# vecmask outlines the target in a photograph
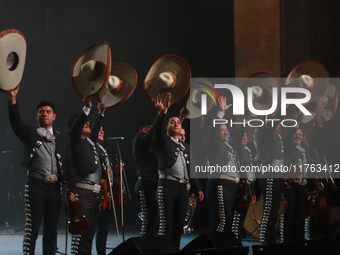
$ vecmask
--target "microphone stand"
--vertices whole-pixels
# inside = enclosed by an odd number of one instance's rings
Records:
[[[14,218],[16,218],[16,221],[18,225],[22,225],[21,224],[16,203],[16,198],[18,197],[22,197],[15,175],[11,157],[10,156],[11,153],[13,153],[13,150],[7,150],[5,151],[1,151],[0,153],[5,154],[5,155],[7,162],[7,172],[6,179],[7,177],[6,190],[6,196],[4,200],[0,204],[2,209],[3,207],[4,209],[5,221],[5,226],[0,228],[0,231],[6,229],[8,233],[9,228],[10,229],[14,229],[15,233],[25,229],[25,228],[18,229],[12,228],[12,223],[16,222],[15,221]]]

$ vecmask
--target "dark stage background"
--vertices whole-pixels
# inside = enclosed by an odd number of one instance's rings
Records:
[[[233,1],[182,1],[178,0],[166,1],[146,0],[134,1],[130,0],[120,1],[112,0],[52,1],[40,0],[34,1],[17,0],[13,1],[2,1],[0,9],[0,31],[11,28],[15,28],[23,33],[27,42],[27,52],[25,69],[18,97],[19,108],[24,122],[33,125],[37,125],[35,118],[35,107],[40,100],[49,100],[55,103],[57,110],[57,118],[53,127],[62,133],[68,131],[66,122],[70,115],[81,110],[83,105],[82,99],[73,88],[71,80],[71,68],[77,57],[86,49],[98,41],[108,41],[112,54],[112,62],[124,62],[134,67],[138,75],[138,83],[135,91],[128,101],[119,106],[107,109],[105,113],[106,119],[104,124],[105,136],[124,136],[125,140],[119,142],[131,192],[133,193],[135,182],[137,178],[131,151],[131,140],[137,132],[139,120],[144,117],[154,118],[157,113],[152,103],[148,100],[143,91],[143,82],[147,72],[156,59],[166,54],[175,54],[185,59],[191,67],[193,76],[216,77],[234,77]],[[12,224],[24,226],[23,194],[27,170],[19,165],[24,146],[13,133],[9,124],[7,110],[8,93],[1,93],[0,124],[0,151],[13,151],[6,154],[0,153],[0,186],[1,192],[0,201],[9,211],[0,213],[0,227],[6,219]],[[125,226],[140,226],[137,215],[138,207],[137,201],[129,202],[125,210]],[[109,152],[111,156],[116,152],[116,144],[112,141],[104,141],[103,145]],[[171,113],[178,113],[183,104],[183,100],[171,107]],[[95,97],[90,119],[97,114]],[[8,189],[11,195],[8,203]],[[14,171],[7,171],[11,166]],[[14,212],[18,211],[18,218]],[[16,211],[14,205],[18,206]]]
[[[138,84],[132,96],[123,104],[106,110],[104,128],[106,137],[117,136],[124,136],[125,140],[119,142],[131,193],[133,194],[135,182],[137,178],[131,150],[131,141],[137,132],[139,120],[145,117],[154,118],[157,113],[152,103],[148,100],[143,91],[143,81],[149,69],[156,59],[166,54],[175,54],[185,59],[191,67],[193,77],[235,77],[234,32],[234,1],[169,0],[122,0],[62,0],[58,1],[44,0],[29,1],[25,0],[1,1],[0,10],[0,31],[11,28],[19,30],[25,35],[27,42],[27,50],[26,63],[18,97],[19,108],[24,121],[31,125],[37,125],[35,118],[36,106],[41,100],[49,100],[54,102],[57,108],[57,118],[53,127],[62,133],[68,131],[66,121],[72,114],[81,110],[83,105],[82,99],[73,88],[71,80],[71,68],[77,57],[89,47],[99,41],[108,41],[112,54],[112,62],[124,62],[134,67],[138,75]],[[6,220],[11,225],[24,226],[24,206],[23,196],[27,170],[19,165],[24,147],[11,129],[8,119],[7,107],[8,93],[0,93],[0,209],[0,228]],[[340,77],[339,52],[340,39],[338,31],[340,20],[338,13],[340,2],[336,0],[329,0],[329,12],[322,14],[330,17],[330,27],[329,58],[323,61],[316,57],[309,60],[320,61],[329,70],[332,77]],[[338,150],[340,121],[339,110],[325,132],[324,146],[327,146],[331,163],[339,163],[339,154]],[[133,227],[141,225],[137,215],[139,208],[137,201],[129,201],[125,211],[125,225]],[[208,211],[202,202],[195,214],[194,227],[208,229]],[[111,156],[117,152],[115,141],[104,141],[103,145],[109,152]],[[170,108],[171,115],[178,113],[184,104],[183,100]],[[95,97],[90,119],[97,113]],[[62,211],[60,225],[63,226],[65,217]],[[189,131],[189,121],[185,120],[184,127]],[[201,179],[201,185],[205,188],[205,181]],[[335,84],[339,90],[339,84]]]

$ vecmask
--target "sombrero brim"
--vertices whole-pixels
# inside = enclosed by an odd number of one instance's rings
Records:
[[[158,98],[164,99],[167,93],[171,91],[171,105],[176,103],[183,98],[189,89],[190,83],[191,74],[191,70],[189,66],[186,61],[178,56],[169,54],[171,55],[165,55],[156,60],[152,66],[147,74],[143,85],[143,89],[147,97],[152,101]],[[174,88],[170,89],[164,89],[158,84],[157,79],[158,75],[164,72],[169,72],[173,73],[176,77],[176,84]]]
[[[318,99],[317,100],[305,105],[306,109],[313,115],[308,115],[300,114],[300,122],[304,124],[314,120],[318,118],[319,114],[320,115],[323,108],[324,102],[324,96],[323,96]],[[300,112],[301,114],[301,111]]]
[[[124,82],[123,86],[121,90],[118,95],[113,95],[109,90],[106,84],[97,94],[99,102],[103,103],[106,108],[116,106],[126,101],[133,93],[136,87],[138,78],[135,69],[131,66],[127,64],[123,63],[115,63],[111,65],[111,71],[110,75],[116,76],[117,77]]]
[[[296,83],[297,79],[302,75],[308,75],[314,79],[314,87],[311,91],[311,99],[305,104],[308,104],[320,98],[324,94],[327,89],[329,85],[330,80],[328,72],[326,68],[321,64],[315,61],[303,61],[296,66],[288,75],[285,82],[285,87],[289,87]],[[297,98],[303,97],[305,96],[299,93],[294,96]]]
[[[81,96],[95,95],[107,82],[110,74],[111,66],[111,51],[108,43],[103,41],[95,44],[83,52],[77,59],[74,64],[72,68],[72,82],[75,89],[77,93]],[[82,74],[81,69],[82,65],[91,60],[100,61],[104,65],[103,70],[98,77],[94,80],[89,80],[86,76]]]
[[[255,86],[261,87],[265,94],[265,97],[262,103],[255,101],[253,101],[253,105],[255,109],[260,110],[269,110],[272,105],[272,89],[274,88],[278,88],[278,83],[274,76],[269,73],[265,72],[259,72],[252,75],[248,78],[243,86],[243,91],[244,95],[248,95],[248,88]],[[248,107],[247,106],[247,114],[252,117],[256,117],[258,116],[254,114],[249,111]],[[277,91],[277,96],[278,94],[278,89]]]
[[[336,87],[332,84],[330,84],[327,90],[324,95],[326,99],[327,96],[328,98],[328,106],[326,109],[325,106],[324,106],[320,115],[320,116],[324,116],[325,120],[325,121],[329,121],[334,115],[336,111],[338,104],[338,92]]]
[[[20,31],[13,29],[8,29],[0,32],[0,91],[9,91],[15,88],[20,84],[23,74],[25,64],[26,54],[27,49],[26,40],[24,36]],[[7,58],[11,53],[14,58],[14,63],[7,63]]]
[[[204,90],[208,91],[209,92],[207,96],[207,113],[212,109],[217,99],[215,98],[217,97],[215,93],[208,87],[214,87],[212,83],[207,79],[202,77],[197,77],[199,78],[192,78],[190,84],[190,89],[188,94],[187,92],[186,99],[185,107],[187,110],[187,114],[184,116],[188,119],[192,119],[197,118],[201,116],[201,104],[194,104],[192,100],[193,95],[194,91],[200,91],[205,94]]]

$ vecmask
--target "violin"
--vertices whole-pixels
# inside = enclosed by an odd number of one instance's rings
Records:
[[[249,185],[248,185],[246,180],[245,180],[241,183],[240,183],[238,187],[239,191],[238,195],[237,210],[240,213],[248,210],[249,189]]]
[[[317,221],[321,217],[328,212],[327,198],[327,194],[331,192],[330,189],[334,189],[337,188],[332,177],[327,170],[325,174],[326,179],[320,178],[316,180],[317,190],[315,195],[308,193],[306,195],[305,207],[303,216],[301,217],[306,217],[310,215],[311,211],[312,211]],[[326,158],[323,153],[323,162],[319,157],[317,149],[313,147],[313,150],[315,161],[323,167],[328,167],[328,163]]]
[[[88,222],[84,215],[81,214],[81,206],[80,201],[76,200],[73,202],[68,201],[66,205],[65,206],[65,210],[68,217],[67,227],[69,231],[72,235],[76,235],[81,234],[88,228]],[[70,192],[68,188],[68,186],[65,182],[65,188],[67,192],[67,196],[69,197],[70,196]]]
[[[317,189],[316,194],[313,194],[309,192],[306,193],[306,196],[304,210],[301,218],[305,218],[309,216],[312,211],[316,219],[319,219],[323,214],[327,212],[327,202],[325,196],[324,184],[321,180],[317,180]]]
[[[110,168],[106,171],[105,171],[104,175],[101,181],[101,194],[102,194],[100,203],[102,211],[103,210],[110,210],[112,205],[111,192],[111,187],[110,178],[111,170]],[[106,166],[107,165],[107,161],[106,159],[107,155],[103,155],[102,158],[103,158],[103,162]]]
[[[114,196],[114,200],[117,206],[120,207],[123,205],[124,208],[127,204],[126,193],[126,189],[124,177],[123,179],[120,174],[123,170],[123,164],[119,162],[118,157],[118,155],[114,155],[115,161],[116,161],[115,174],[120,173],[116,176],[115,176],[113,181],[115,189]]]
[[[106,169],[104,175],[101,181],[101,195],[102,193],[100,204],[102,210],[109,210],[113,209],[114,216],[117,234],[119,237],[119,233],[117,219],[115,207],[115,202],[113,199],[113,189],[112,191],[113,184],[111,181],[111,174],[113,174],[111,170],[111,165],[107,163],[106,157],[107,159],[107,154],[103,154],[102,158],[104,165],[105,163]]]

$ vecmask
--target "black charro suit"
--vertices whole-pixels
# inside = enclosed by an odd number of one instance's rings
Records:
[[[70,133],[72,148],[72,157],[75,169],[75,173],[77,178],[86,176],[87,174],[91,174],[96,172],[98,168],[99,161],[95,157],[97,156],[94,150],[92,145],[85,139],[81,138],[81,133],[85,123],[88,121],[88,117],[82,110],[75,120]],[[105,118],[102,115],[98,114],[91,128],[91,135],[88,137],[95,143],[97,140],[99,131]]]
[[[37,133],[37,129],[22,122],[17,103],[13,105],[9,104],[9,118],[13,131],[24,144],[25,148],[21,164],[29,169],[29,173],[25,190],[26,216],[26,225],[24,239],[24,254],[34,254],[36,241],[42,217],[44,217],[44,221],[43,254],[54,254],[55,252],[57,237],[57,227],[61,201],[61,187],[60,182],[65,180],[71,183],[71,190],[74,183],[71,156],[71,151],[70,140],[68,136],[60,134],[54,130],[55,141],[55,152],[48,156],[50,158],[43,158],[39,152],[40,146],[44,146],[45,143],[53,143]],[[50,174],[54,174],[58,175],[58,181],[54,182],[44,182],[44,175],[35,169],[31,169],[32,163],[43,166],[45,161],[50,161],[54,156],[57,170],[53,168]]]
[[[260,228],[260,244],[266,244],[275,243],[275,228],[282,195],[283,185],[283,180],[284,176],[283,173],[277,172],[267,178],[259,178],[259,184],[264,198],[263,207],[264,212],[262,216]],[[267,166],[276,166],[278,167],[283,165],[284,155],[284,148],[282,138],[279,134],[275,132],[278,123],[276,121],[274,125],[270,122],[259,128],[257,135],[258,147],[260,160],[260,164]],[[272,119],[282,120],[282,116],[278,114]]]
[[[207,193],[209,193],[207,200],[210,204],[211,211],[210,215],[211,219],[211,231],[224,232],[231,232],[234,213],[234,206],[237,200],[239,182],[240,178],[238,171],[239,171],[239,161],[237,153],[231,146],[219,139],[219,130],[220,126],[217,126],[211,129],[209,135],[206,136],[203,141],[203,145],[209,161],[209,165],[216,167],[216,172],[218,167],[229,166],[234,168],[237,172],[233,173],[228,171],[224,172],[221,171],[213,173],[208,180]]]
[[[240,174],[241,180],[242,185],[243,183],[243,189],[241,190],[241,194],[239,194],[239,198],[243,198],[244,199],[243,203],[247,204],[248,209],[252,201],[252,197],[255,196],[255,191],[254,187],[255,179],[255,173],[247,170],[246,168],[250,169],[253,165],[253,156],[251,150],[247,146],[242,144],[243,138],[246,131],[246,127],[242,126],[238,130],[237,134],[232,143],[234,148],[238,154],[240,163],[240,167],[243,168]],[[247,212],[244,205],[239,208],[236,205],[236,208],[233,222],[233,226],[232,230],[240,241],[242,237],[243,225]]]
[[[160,220],[159,235],[163,235],[169,237],[175,247],[179,249],[181,236],[185,222],[185,216],[188,204],[189,195],[187,183],[184,178],[180,180],[177,178],[173,179],[161,178],[161,174],[158,181],[157,198],[158,203]],[[197,178],[190,178],[190,151],[182,142],[178,141],[176,143],[167,134],[164,126],[166,115],[161,111],[157,116],[153,126],[154,126],[155,130],[153,141],[158,158],[158,170],[164,172],[168,177],[167,170],[173,167],[182,151],[183,158],[184,158],[192,190],[196,195],[201,189]]]
[[[152,144],[152,138],[154,134],[154,126],[152,126],[147,133],[141,132],[137,133],[132,142],[132,147],[134,159],[136,164],[137,172],[137,176],[146,176],[158,179],[157,168],[157,157],[153,149]]]
[[[237,134],[232,143],[233,147],[236,151],[238,155],[241,167],[242,166],[251,166],[253,163],[252,156],[252,152],[248,145],[242,145],[242,141],[244,136],[245,131],[246,133],[246,128],[242,126],[238,129]]]
[[[137,172],[138,179],[135,185],[135,195],[139,200],[142,217],[141,236],[156,236],[158,229],[157,203],[156,198],[156,193],[158,180],[157,165],[157,157],[152,145],[152,138],[154,134],[154,126],[152,126],[146,133],[142,132],[137,133],[132,142],[132,149]]]
[[[100,192],[101,170],[101,163],[100,154],[95,143],[97,140],[99,131],[104,119],[102,115],[98,114],[91,129],[91,135],[85,139],[81,137],[81,135],[84,125],[88,119],[88,116],[82,110],[73,123],[70,134],[71,139],[73,164],[75,168],[76,188],[75,192],[82,206],[82,213],[88,221],[88,229],[79,235],[73,236],[72,247],[72,254],[91,254],[92,248],[92,243],[95,232],[99,210],[100,196],[99,190]],[[95,177],[91,180],[90,176]],[[87,186],[79,186],[84,184]]]
[[[316,184],[315,179],[310,178],[304,169],[300,177],[296,175],[289,179],[290,184],[290,188],[285,191],[284,195],[289,205],[284,214],[284,222],[283,226],[281,225],[283,236],[281,236],[281,240],[285,242],[298,241],[304,239],[304,219],[302,217],[305,208],[306,192],[310,190],[316,190]],[[295,134],[298,129],[291,127],[285,138],[284,146],[285,148],[285,166],[295,166],[297,170],[305,164],[310,165],[314,163],[311,152],[305,143],[303,141],[300,147],[293,143],[293,139]],[[307,232],[310,229],[305,229]]]

